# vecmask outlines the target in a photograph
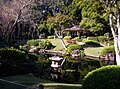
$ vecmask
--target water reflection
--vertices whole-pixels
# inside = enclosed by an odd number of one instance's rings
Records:
[[[94,60],[93,58],[93,60],[82,58],[84,59],[77,59],[77,60],[75,59],[71,56],[64,56],[62,60],[62,58],[57,56],[56,58],[54,55],[54,57],[51,55],[38,55],[38,62],[37,60],[38,69],[40,70],[39,75],[39,77],[46,79],[53,80],[60,82],[61,82],[61,80],[68,83],[78,83],[82,82],[82,80],[87,73],[99,67],[101,67],[100,62],[98,60]],[[57,65],[61,65],[56,67],[50,65],[54,65],[52,64]],[[54,62],[51,60],[48,58],[53,58],[54,60]],[[64,61],[62,65],[61,64],[64,59]],[[60,59],[59,61],[57,60]]]

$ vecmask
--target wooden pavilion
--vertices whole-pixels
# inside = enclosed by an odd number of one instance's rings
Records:
[[[81,34],[83,30],[79,25],[73,25],[72,27],[64,29],[63,31],[67,31],[70,32],[71,36],[71,37],[75,37],[78,36],[78,38]]]

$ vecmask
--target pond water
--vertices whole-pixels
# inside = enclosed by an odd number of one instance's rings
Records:
[[[63,72],[61,73],[62,77],[62,78],[57,80],[56,78],[56,81],[61,81],[61,79],[68,83],[79,82],[79,83],[83,81],[82,80],[87,73],[97,68],[101,67],[101,63],[97,60],[92,59],[94,60],[92,60],[87,58],[88,59],[77,59],[77,60],[73,58],[70,56],[66,56],[62,57],[65,58],[65,62],[63,63],[62,68]],[[44,79],[50,79],[51,81],[51,72],[53,69],[52,67],[51,69],[51,65],[52,61],[48,58],[53,56],[51,55],[38,55],[38,59],[37,64],[39,70],[40,70],[39,74],[36,74],[36,76],[38,76]],[[76,75],[79,75],[77,78]],[[73,80],[70,80],[71,79]]]

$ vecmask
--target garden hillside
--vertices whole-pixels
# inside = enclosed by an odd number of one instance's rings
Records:
[[[68,88],[73,89],[80,89],[82,84],[82,89],[119,89],[119,73],[120,69],[119,66],[111,66],[114,65],[120,65],[120,4],[120,0],[0,0],[0,89],[28,89],[32,87],[36,89],[40,89],[45,86],[45,89],[59,89],[63,88],[68,89]],[[51,82],[55,87],[51,87]]]
[[[85,47],[84,50],[85,54],[94,55],[95,56],[99,56],[102,51],[103,47]],[[65,50],[62,44],[60,39],[48,39],[52,44],[56,46],[54,49],[51,50],[58,51],[63,51],[61,50],[65,51]],[[67,46],[69,43],[68,44],[66,40],[65,43]]]

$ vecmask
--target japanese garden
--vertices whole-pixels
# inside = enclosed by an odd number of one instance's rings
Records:
[[[0,0],[0,89],[120,89],[120,27],[120,0]]]

